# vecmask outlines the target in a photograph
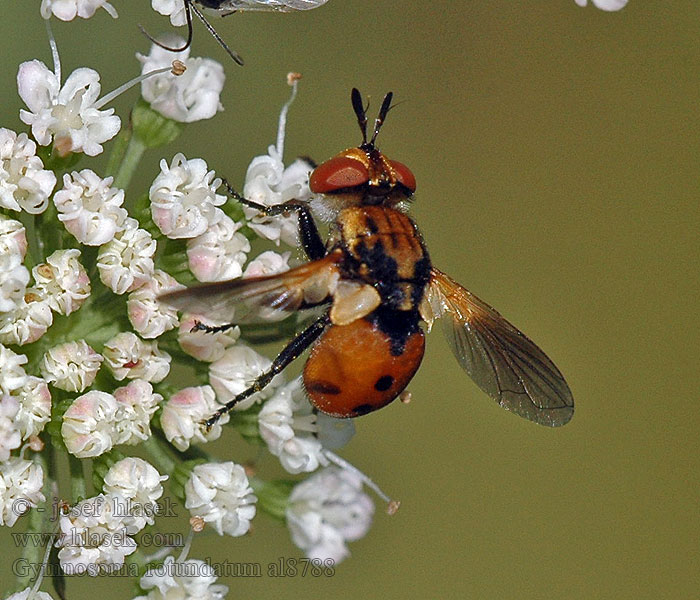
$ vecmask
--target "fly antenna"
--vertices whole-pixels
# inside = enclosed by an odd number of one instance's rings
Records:
[[[373,145],[381,127],[391,107],[391,103],[393,96],[393,92],[388,92],[385,96],[379,111],[377,118],[375,119],[374,132],[372,137],[369,143]]]
[[[361,94],[357,88],[353,88],[351,94],[351,100],[354,111],[357,117],[359,127],[360,127],[363,137],[363,145],[367,143],[367,120],[366,111],[363,105]]]
[[[236,63],[242,66],[244,62],[242,58],[238,53],[231,49],[219,35],[200,10],[193,4],[193,0],[183,0],[184,3],[188,30],[188,36],[186,42],[180,48],[174,48],[164,44],[153,37],[140,25],[139,26],[142,33],[154,44],[166,50],[173,52],[182,52],[191,46],[193,37],[192,12],[197,16],[207,29],[212,36]]]

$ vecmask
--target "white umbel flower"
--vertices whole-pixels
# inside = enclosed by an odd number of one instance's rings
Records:
[[[52,14],[62,21],[70,21],[78,17],[86,19],[92,17],[99,8],[104,8],[113,18],[117,18],[118,14],[112,5],[105,0],[42,0],[40,11],[43,18],[48,19]]]
[[[44,354],[40,364],[40,369],[45,380],[62,390],[73,392],[81,392],[92,384],[104,359],[102,355],[93,350],[83,339],[58,345],[51,348]]]
[[[137,58],[142,64],[142,74],[167,67],[176,59],[185,64],[186,70],[182,75],[176,76],[168,72],[150,77],[141,82],[141,92],[144,99],[157,111],[167,118],[188,123],[210,118],[223,109],[220,99],[225,80],[225,73],[222,65],[213,59],[189,56],[190,48],[174,53],[152,43],[150,53],[146,56],[136,53]],[[169,35],[160,40],[170,47],[180,47],[185,44],[183,39],[174,35]]]
[[[114,109],[100,110],[101,104],[98,99],[101,89],[99,74],[91,68],[80,68],[71,73],[62,87],[56,75],[41,61],[33,60],[20,64],[17,79],[19,95],[30,110],[20,110],[20,118],[25,124],[30,125],[34,139],[42,146],[49,145],[53,137],[55,147],[60,155],[64,156],[72,152],[83,152],[91,157],[101,153],[103,149],[102,144],[116,135],[121,127],[120,118],[114,115]]]
[[[37,288],[27,288],[19,303],[12,312],[0,313],[0,341],[4,344],[12,344],[23,345],[32,343],[44,335],[53,322],[53,315],[46,292]]]
[[[116,420],[116,434],[115,443],[134,445],[146,440],[151,436],[150,423],[151,418],[158,408],[163,399],[161,395],[153,392],[151,384],[145,381],[137,379],[124,386],[115,390],[114,395],[119,404]]]
[[[249,262],[243,274],[243,278],[266,276],[281,273],[290,269],[289,260],[291,256],[291,252],[278,253],[272,250],[268,250],[261,253]]]
[[[114,443],[116,417],[119,406],[113,395],[101,391],[93,390],[77,398],[69,407],[64,414],[61,429],[63,439],[69,452],[79,458],[88,458],[98,456],[108,451],[113,447]]]
[[[222,600],[226,595],[229,588],[225,585],[215,583],[217,579],[214,567],[198,559],[177,560],[171,556],[167,556],[162,566],[155,567],[147,570],[140,580],[139,585],[144,591],[148,591],[147,595],[138,596],[132,600]]]
[[[600,9],[607,11],[615,11],[620,10],[626,6],[628,0],[592,0],[593,5]],[[589,0],[575,0],[576,4],[583,7],[587,6]]]
[[[162,482],[168,479],[167,475],[160,475],[156,469],[145,460],[135,457],[127,457],[112,465],[104,478],[103,492],[125,499],[130,518],[125,519],[128,530],[134,533],[142,529],[147,525],[153,525],[155,521],[155,516],[158,512],[158,500],[163,494]]]
[[[0,463],[9,459],[11,451],[19,447],[21,443],[21,433],[16,420],[19,410],[19,402],[15,397],[8,394],[2,394],[0,397]]]
[[[243,535],[250,529],[250,523],[256,512],[255,503],[257,499],[254,495],[243,467],[232,462],[208,463],[195,466],[185,486],[185,505],[193,516],[199,517],[212,525],[219,535],[227,534],[234,537]]]
[[[200,361],[207,362],[213,362],[219,360],[223,355],[226,349],[236,343],[241,334],[238,326],[214,333],[193,329],[198,322],[207,325],[216,325],[204,315],[197,315],[186,313],[181,318],[178,333],[178,342],[183,351]]]
[[[7,394],[12,394],[16,391],[21,389],[28,381],[28,377],[22,365],[26,364],[28,360],[26,356],[22,354],[17,354],[0,343],[0,393]]]
[[[336,564],[350,555],[345,542],[362,538],[369,531],[374,511],[374,506],[369,496],[362,491],[362,480],[355,472],[335,467],[326,467],[306,480],[296,485],[290,494],[286,516],[293,542],[310,558],[332,559]]]
[[[221,281],[239,277],[242,273],[242,266],[245,262],[250,248],[250,244],[246,237],[237,231],[243,224],[234,222],[231,218],[224,214],[218,222],[210,226],[205,233],[187,241],[187,253],[189,269],[199,281],[206,282]]]
[[[41,433],[50,419],[52,402],[49,388],[47,383],[44,379],[29,375],[25,384],[15,395],[19,403],[19,410],[15,418],[23,440]]]
[[[308,202],[312,196],[308,183],[309,174],[314,168],[304,160],[298,159],[285,169],[281,156],[275,146],[270,146],[267,155],[257,156],[251,162],[247,170],[243,196],[254,202],[267,206],[275,205],[294,199]],[[298,246],[298,223],[296,214],[272,216],[261,216],[255,209],[244,206],[244,211],[249,221],[248,226],[262,237],[278,244],[282,241],[293,246]]]
[[[49,304],[53,310],[63,315],[69,315],[80,307],[89,296],[91,290],[89,277],[85,269],[79,260],[81,254],[78,249],[56,250],[47,258],[45,263],[36,266],[31,270],[37,287],[45,292]]]
[[[97,259],[97,266],[101,281],[115,293],[120,294],[133,291],[145,283],[154,275],[154,263],[153,259],[156,249],[156,244],[149,232],[138,227],[138,221],[131,218],[126,218],[123,231],[116,233],[114,238],[100,248]]]
[[[226,349],[221,358],[210,365],[209,372],[209,381],[214,390],[220,402],[225,403],[248,387],[258,376],[269,368],[272,361],[267,357],[260,354],[253,349],[243,344],[237,344]],[[274,377],[272,381],[262,390],[253,394],[235,406],[234,410],[245,410],[254,404],[262,401],[272,396],[277,388],[285,382],[281,374]]]
[[[138,289],[130,293],[127,302],[127,315],[135,331],[144,338],[151,339],[159,336],[166,331],[178,326],[177,310],[164,303],[158,302],[158,296],[167,292],[183,288],[174,278],[164,271],[157,269],[150,280]]]
[[[124,563],[124,558],[137,550],[137,544],[128,534],[124,516],[119,512],[124,500],[112,494],[100,494],[94,497],[83,500],[74,506],[67,515],[61,515],[59,519],[60,534],[56,546],[60,548],[58,556],[63,571],[68,574],[79,574],[86,573],[92,576],[108,573],[119,569]]]
[[[30,509],[45,501],[45,497],[42,492],[44,476],[42,467],[32,461],[17,457],[13,457],[0,463],[0,526],[12,527],[21,515]]]
[[[56,183],[56,177],[54,173],[43,168],[43,162],[36,154],[36,143],[28,138],[26,133],[17,134],[13,131],[5,128],[0,128],[0,207],[16,211],[23,210],[31,214],[38,214],[43,212],[48,205],[48,201]]]
[[[163,234],[170,238],[193,238],[203,234],[212,225],[220,220],[224,214],[218,207],[225,203],[226,197],[215,192],[221,184],[221,179],[215,177],[214,171],[210,171],[203,159],[193,159],[187,160],[183,154],[177,153],[169,166],[164,159],[160,162],[161,172],[156,178],[150,188],[149,193],[153,221]]]
[[[105,359],[105,363],[115,378],[120,381],[126,378],[133,379],[142,379],[149,382],[158,383],[166,377],[170,369],[171,356],[165,352],[160,350],[156,342],[146,342],[131,332],[121,332],[106,342],[103,348],[103,355]]]
[[[147,381],[136,379],[125,386],[115,389],[114,394],[118,404],[115,427],[115,444],[121,444],[134,445],[146,440],[151,436],[150,421],[163,398],[160,394],[154,393],[152,385]]]
[[[0,254],[18,254],[23,262],[27,249],[27,243],[26,230],[23,224],[19,221],[10,218],[4,215],[0,215]]]
[[[111,187],[114,177],[101,178],[89,168],[82,171],[64,175],[64,187],[55,194],[53,200],[59,213],[58,218],[72,235],[80,242],[89,246],[99,246],[112,240],[117,232],[123,229],[127,213],[122,207],[124,200],[124,190]]]
[[[179,451],[184,451],[193,443],[205,443],[219,438],[222,431],[222,426],[228,422],[230,415],[223,415],[209,430],[201,423],[212,415],[221,406],[216,403],[214,391],[209,385],[184,388],[172,396],[165,404],[160,419],[162,428],[167,440],[173,444]]]
[[[20,306],[29,280],[29,271],[22,263],[22,258],[18,249],[15,251],[4,252],[0,253],[0,313],[13,311]]]
[[[278,457],[284,469],[291,473],[312,472],[320,466],[329,465],[328,459],[324,456],[322,443],[318,436],[319,426],[311,405],[305,395],[300,377],[278,389],[273,397],[266,401],[258,415],[259,432],[272,454]],[[355,428],[350,420],[333,419],[341,423],[349,431],[348,440]],[[330,419],[320,421],[328,427],[332,427]]]

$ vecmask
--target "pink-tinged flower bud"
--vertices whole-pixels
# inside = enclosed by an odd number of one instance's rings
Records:
[[[118,403],[118,412],[116,420],[116,431],[115,444],[121,444],[134,445],[146,440],[151,436],[150,421],[163,398],[160,394],[154,393],[152,385],[147,381],[136,379],[125,386],[115,389],[114,395]]]
[[[124,196],[123,190],[111,187],[113,180],[112,176],[102,179],[95,173],[87,168],[82,171],[64,175],[64,187],[55,194],[53,200],[59,213],[58,218],[72,235],[80,242],[89,246],[99,246],[112,240],[117,232],[123,230],[127,212],[122,207]]]
[[[160,420],[163,431],[166,437],[177,449],[184,451],[193,443],[203,443],[217,439],[221,434],[223,425],[229,421],[229,415],[223,415],[208,431],[203,421],[212,415],[221,406],[216,402],[214,392],[209,385],[201,386],[184,388],[172,396],[164,405]]]
[[[113,395],[101,391],[93,390],[75,399],[64,414],[61,429],[63,439],[69,452],[79,458],[86,458],[98,456],[110,450],[114,444],[116,417],[118,406],[117,402]]]
[[[141,379],[154,383],[162,381],[167,375],[170,369],[171,356],[160,350],[155,341],[149,342],[142,340],[132,332],[123,332],[118,334],[105,343],[103,350],[106,365],[118,381],[125,379]]]
[[[79,261],[80,251],[76,249],[57,250],[47,258],[46,262],[36,266],[31,270],[37,287],[45,292],[50,306],[55,311],[64,315],[69,315],[80,307],[89,296],[91,290],[89,278],[85,269]]]
[[[63,343],[50,349],[45,353],[40,364],[40,369],[44,378],[58,388],[66,391],[81,392],[92,384],[104,359],[102,355],[93,350],[84,340]]]
[[[207,325],[216,325],[205,316],[186,313],[181,318],[178,333],[178,341],[180,346],[186,353],[200,361],[207,362],[214,362],[222,357],[226,348],[235,344],[241,334],[238,326],[220,332],[210,333],[199,330],[191,331],[197,322]]]
[[[97,265],[101,281],[116,294],[121,294],[133,291],[150,280],[154,273],[154,263],[153,259],[156,249],[156,242],[146,230],[138,228],[138,223],[135,219],[126,218],[123,231],[116,233],[114,238],[100,248],[97,259]]]
[[[53,323],[53,314],[45,291],[38,288],[27,288],[22,299],[12,311],[0,314],[0,342],[8,345],[12,344],[23,345],[32,343],[42,337]]]
[[[162,270],[155,270],[153,277],[145,284],[130,294],[127,303],[127,312],[129,320],[134,328],[143,338],[150,339],[160,336],[164,332],[176,327],[178,323],[177,310],[157,300],[158,296],[166,292],[184,288],[175,279]]]
[[[163,159],[160,164],[161,172],[154,181],[149,191],[153,221],[163,234],[170,238],[193,238],[203,234],[212,225],[220,220],[224,214],[218,207],[225,203],[226,197],[215,192],[221,184],[221,180],[215,177],[214,171],[209,171],[206,162],[201,159],[188,160],[179,152],[173,159],[170,165]]]
[[[188,266],[198,280],[204,282],[221,281],[235,278],[242,275],[242,267],[250,250],[250,244],[246,237],[236,231],[243,225],[234,221],[224,214],[219,221],[208,228],[206,232],[195,238],[188,240],[187,247]]]

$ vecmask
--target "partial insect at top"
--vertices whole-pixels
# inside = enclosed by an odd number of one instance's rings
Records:
[[[192,13],[202,22],[209,32],[239,66],[244,64],[242,57],[226,44],[196,5],[215,11],[221,16],[226,16],[236,12],[249,11],[282,12],[300,11],[314,9],[324,4],[329,0],[183,0],[188,32],[187,39],[183,46],[176,48],[170,47],[153,38],[142,27],[141,29],[151,42],[167,50],[174,52],[182,52],[191,46],[193,36]]]

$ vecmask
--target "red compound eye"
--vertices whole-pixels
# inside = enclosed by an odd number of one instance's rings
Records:
[[[394,160],[389,160],[390,165],[394,170],[397,181],[413,193],[416,188],[416,180],[414,175],[408,167],[402,163]]]
[[[315,193],[326,193],[345,188],[350,188],[363,185],[367,183],[369,179],[369,174],[366,167],[358,160],[344,156],[336,156],[323,163],[316,168],[311,175],[309,182],[311,191]]]

